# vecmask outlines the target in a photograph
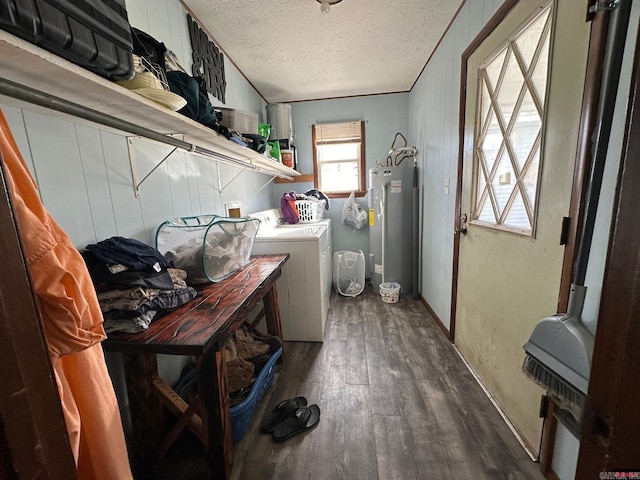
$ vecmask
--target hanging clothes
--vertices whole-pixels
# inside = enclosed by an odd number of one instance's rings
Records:
[[[72,451],[75,456],[79,480],[127,480],[132,478],[118,406],[100,342],[105,339],[101,312],[92,282],[83,259],[66,234],[50,215],[40,200],[36,185],[18,149],[3,112],[0,109],[0,149],[5,166],[7,181],[35,291],[38,298],[50,357],[57,383]]]

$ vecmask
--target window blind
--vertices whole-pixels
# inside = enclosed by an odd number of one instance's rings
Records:
[[[351,122],[325,124],[315,124],[316,145],[325,145],[345,143],[357,143],[361,141],[361,121]]]

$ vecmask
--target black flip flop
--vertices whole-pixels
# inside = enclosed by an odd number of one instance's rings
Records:
[[[281,442],[299,433],[313,428],[319,423],[320,417],[320,410],[319,406],[314,404],[309,406],[302,406],[297,408],[285,419],[273,429],[272,434],[275,441]]]
[[[301,396],[290,399],[284,400],[274,407],[274,409],[263,417],[261,424],[261,430],[265,433],[271,433],[275,427],[296,410],[296,408],[307,405],[307,399]]]

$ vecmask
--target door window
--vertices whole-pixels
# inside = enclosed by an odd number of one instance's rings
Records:
[[[475,181],[473,223],[512,231],[532,236],[534,232],[537,194],[541,159],[540,155],[549,55],[549,45],[551,26],[551,5],[547,5],[535,16],[514,32],[501,47],[478,68],[477,110],[478,116],[474,137],[474,167]]]

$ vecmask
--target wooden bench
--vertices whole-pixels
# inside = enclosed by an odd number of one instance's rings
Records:
[[[188,426],[205,444],[205,454],[212,478],[229,478],[233,464],[233,449],[230,412],[224,354],[224,344],[232,333],[246,323],[255,324],[257,320],[248,317],[261,300],[263,305],[258,318],[264,316],[268,334],[282,337],[276,286],[283,265],[289,258],[289,254],[254,256],[246,266],[223,281],[198,288],[199,296],[187,304],[156,320],[143,332],[132,334],[119,332],[110,334],[103,344],[105,351],[124,353],[124,365],[132,424],[133,444],[141,465],[147,465],[149,478],[157,477],[158,459],[169,447],[183,428]],[[197,360],[199,395],[195,403],[187,405],[158,374],[156,357],[157,353],[195,356]],[[167,436],[164,430],[164,407],[179,416],[178,423]]]

